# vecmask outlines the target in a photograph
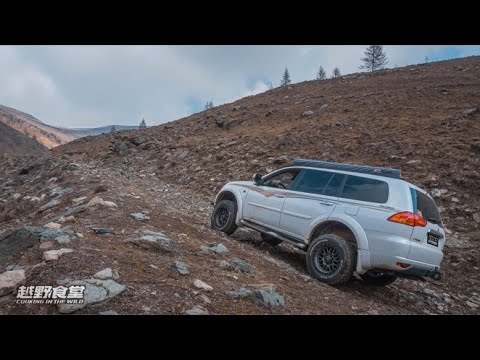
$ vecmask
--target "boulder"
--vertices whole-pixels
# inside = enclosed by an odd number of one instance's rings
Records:
[[[69,236],[65,232],[58,230],[48,228],[31,226],[27,226],[16,229],[2,237],[0,240],[0,262],[7,257],[15,255],[38,243],[50,240],[56,241],[59,243],[64,243],[69,241]]]
[[[98,303],[114,297],[124,291],[126,287],[112,280],[87,279],[83,280],[79,280],[71,281],[68,286],[74,285],[81,286],[85,286],[84,297],[84,303],[78,304],[58,304],[58,311],[61,313],[71,313],[91,304]]]
[[[285,305],[285,301],[283,296],[279,293],[277,291],[273,291],[268,289],[258,289],[253,292],[254,299],[255,298],[256,299],[265,306],[269,308],[274,308]]]
[[[167,237],[166,235],[160,232],[156,232],[144,230],[139,232],[140,236],[136,238],[124,240],[125,243],[132,243],[137,246],[144,248],[148,250],[152,249],[155,250],[160,250],[173,253],[177,253],[177,247],[175,242]]]
[[[135,137],[132,141],[134,145],[138,146],[144,143],[145,141],[146,143],[146,138],[142,136],[137,136],[139,137]]]

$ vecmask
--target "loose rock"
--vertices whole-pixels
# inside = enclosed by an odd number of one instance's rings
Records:
[[[212,252],[217,253],[223,255],[225,255],[229,253],[229,250],[221,243],[218,244],[212,243],[209,244],[200,246],[202,247],[200,248],[205,252]]]
[[[238,298],[242,298],[251,297],[253,294],[253,292],[243,287],[242,287],[237,291],[228,291],[225,293],[227,297],[235,299]]]
[[[78,280],[70,282],[68,285],[85,286],[84,295],[84,303],[80,304],[58,304],[58,311],[61,313],[71,313],[91,304],[98,303],[118,295],[125,290],[126,287],[112,280],[85,279],[87,280]]]
[[[1,274],[0,275],[0,297],[11,293],[15,291],[19,286],[24,285],[26,280],[25,275],[25,270],[13,270],[11,271],[7,271]]]
[[[180,261],[176,261],[174,265],[175,265],[176,270],[181,274],[183,275],[187,275],[190,274],[189,267],[188,265]]]
[[[113,270],[110,268],[106,268],[102,270],[93,275],[95,276],[93,277],[104,280],[111,278],[115,279],[115,280],[119,279],[119,276],[118,271],[114,270]]]
[[[124,242],[128,243],[132,243],[143,248],[148,249],[157,249],[169,252],[176,253],[178,250],[175,242],[167,237],[164,233],[144,230],[140,231],[140,237],[137,238],[124,240]]]
[[[212,291],[213,289],[213,287],[202,281],[198,279],[197,278],[194,282],[194,286],[197,288],[202,289],[206,291]]]
[[[149,220],[150,218],[150,217],[142,213],[133,213],[129,215],[136,220],[141,221],[145,220]]]
[[[249,263],[239,258],[236,257],[232,258],[232,261],[235,265],[240,271],[248,273],[252,272],[252,267]]]
[[[279,293],[277,291],[273,291],[265,289],[258,289],[254,291],[253,296],[265,306],[270,308],[274,308],[285,305],[285,301],[283,296]]]
[[[119,315],[116,311],[112,310],[109,310],[105,311],[99,312],[99,315]]]
[[[194,306],[194,307],[190,309],[185,311],[185,314],[190,315],[207,315],[209,314],[208,311],[198,306]]]
[[[50,250],[43,253],[43,257],[45,261],[54,261],[58,260],[60,256],[66,253],[70,253],[74,251],[71,249],[65,248],[61,248],[63,249],[55,250]]]

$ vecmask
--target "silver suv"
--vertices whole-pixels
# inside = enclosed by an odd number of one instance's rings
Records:
[[[400,276],[413,278],[424,277],[440,278],[439,268],[443,258],[443,248],[446,240],[444,227],[436,204],[427,192],[401,179],[401,170],[299,159],[294,159],[293,166],[280,169],[263,176],[255,174],[252,181],[238,181],[227,183],[216,196],[211,222],[212,228],[230,235],[240,226],[246,226],[260,232],[263,240],[271,245],[287,242],[306,251],[307,267],[311,275],[320,280],[333,285],[348,282],[355,270],[363,280],[372,285],[388,285]]]

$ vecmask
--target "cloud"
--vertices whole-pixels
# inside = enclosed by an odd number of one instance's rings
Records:
[[[138,124],[144,116],[149,126],[177,119],[201,110],[205,102],[211,100],[218,105],[267,90],[269,81],[278,87],[284,67],[288,67],[293,83],[313,79],[321,64],[329,77],[334,67],[338,66],[343,74],[359,71],[360,59],[366,46],[362,45],[346,46],[103,46],[0,46],[0,103],[32,114],[41,120],[58,126],[71,127],[88,127],[112,124]],[[426,56],[432,60],[480,53],[480,46],[393,46],[385,45],[390,67],[423,62]]]

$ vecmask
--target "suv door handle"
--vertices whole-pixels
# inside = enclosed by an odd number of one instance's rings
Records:
[[[336,205],[332,202],[321,200],[319,200],[319,203],[323,205],[330,206]]]
[[[282,194],[274,194],[275,197],[279,198],[283,198],[286,197]]]

